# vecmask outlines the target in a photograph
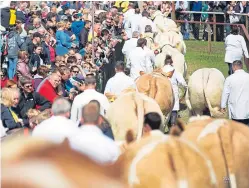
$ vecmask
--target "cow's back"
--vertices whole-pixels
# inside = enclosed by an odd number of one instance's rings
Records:
[[[154,99],[159,105],[164,115],[166,115],[170,113],[173,107],[174,103],[174,97],[172,87],[170,82],[168,78],[164,76],[160,73],[154,72],[154,73],[142,75],[137,79],[136,84],[139,92],[144,94]]]

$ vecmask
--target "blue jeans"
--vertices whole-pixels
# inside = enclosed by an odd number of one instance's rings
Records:
[[[189,40],[189,24],[187,19],[184,19],[184,23],[181,23],[181,32],[183,35],[184,40]]]
[[[18,58],[17,57],[15,58],[8,58],[8,63],[9,61],[8,68],[8,75],[9,79],[13,79],[15,75],[16,71],[17,61],[18,63]]]

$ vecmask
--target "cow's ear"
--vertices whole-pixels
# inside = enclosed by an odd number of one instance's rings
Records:
[[[134,131],[131,129],[129,129],[126,133],[125,139],[126,137],[126,143],[128,144],[134,141],[135,141],[136,138],[135,137]]]
[[[175,125],[170,128],[170,130],[169,134],[175,136],[180,136],[185,129],[185,124],[182,120],[178,119],[177,120],[177,121]]]

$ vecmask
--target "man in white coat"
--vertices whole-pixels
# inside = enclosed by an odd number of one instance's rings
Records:
[[[136,31],[132,33],[132,38],[126,41],[125,41],[124,45],[122,49],[122,52],[125,56],[127,60],[128,58],[129,52],[136,48],[137,44],[137,41],[139,37],[139,32]]]
[[[228,103],[229,118],[234,120],[245,124],[249,126],[249,74],[244,71],[243,68],[243,63],[239,60],[233,62],[232,68],[234,72],[234,74],[230,75],[226,80],[224,86],[221,103],[221,111],[224,113],[226,109],[227,103]]]
[[[175,69],[172,65],[168,64],[163,67],[162,71],[167,74],[167,76],[171,82],[174,94],[175,102],[173,109],[171,113],[170,121],[170,125],[171,127],[175,125],[176,123],[177,116],[180,109],[179,93],[179,89],[178,86],[180,85],[184,87],[186,90],[187,86],[186,82],[183,77],[179,72],[175,71]]]

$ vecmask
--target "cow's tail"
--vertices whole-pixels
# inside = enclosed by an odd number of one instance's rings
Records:
[[[189,88],[186,89],[185,102],[189,110],[191,115],[193,114],[193,111],[192,106],[190,100],[189,92]]]
[[[153,98],[154,99],[155,99],[157,90],[156,83],[156,79],[153,75],[153,73],[151,79],[150,84],[149,97]]]
[[[138,123],[137,139],[137,140],[141,138],[142,136],[143,129],[144,113],[144,103],[142,98],[139,93],[134,93],[134,100],[136,108],[135,111],[137,113]]]
[[[227,171],[227,177],[224,177],[224,181],[226,181],[230,184],[230,188],[237,188],[235,173],[233,156],[232,137],[232,132],[230,127],[228,126],[223,126],[219,128],[218,134],[220,141],[223,157],[224,158]],[[227,123],[227,121],[224,122]]]

